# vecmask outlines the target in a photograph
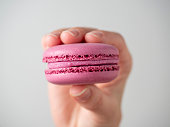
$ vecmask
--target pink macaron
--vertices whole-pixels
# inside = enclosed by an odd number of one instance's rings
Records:
[[[52,83],[55,84],[86,84],[103,83],[108,82],[114,79],[115,79],[119,72],[119,53],[118,49],[111,45],[100,43],[78,43],[76,44],[72,44],[60,45],[52,47],[46,50],[43,55],[43,62],[49,63],[48,64],[48,69],[45,70],[45,75],[47,80]]]

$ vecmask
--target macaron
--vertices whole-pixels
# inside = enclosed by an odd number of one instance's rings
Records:
[[[48,63],[48,66],[46,70],[45,69],[45,74],[46,78],[50,83],[62,85],[67,84],[73,84],[71,85],[78,84],[76,85],[85,84],[103,83],[108,82],[114,80],[117,76],[119,72],[119,52],[117,48],[112,45],[100,43],[78,43],[74,44],[67,44],[55,46],[48,49],[44,52],[43,57],[43,62]]]

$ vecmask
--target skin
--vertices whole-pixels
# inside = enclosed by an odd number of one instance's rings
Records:
[[[50,83],[48,84],[49,98],[51,109],[52,116],[56,127],[118,127],[122,118],[121,113],[121,103],[125,85],[132,67],[132,58],[130,54],[123,38],[120,34],[113,32],[101,30],[93,28],[81,27],[75,27],[71,28],[58,29],[48,34],[43,36],[42,40],[42,44],[44,51],[50,47],[63,44],[79,43],[83,42],[88,43],[105,43],[113,45],[119,49],[120,57],[119,55],[120,61],[119,63],[120,67],[120,72],[117,78],[110,82],[106,83],[102,83],[82,85],[55,85]]]

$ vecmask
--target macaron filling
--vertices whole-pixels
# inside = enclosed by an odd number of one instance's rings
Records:
[[[65,73],[63,74],[68,73],[76,73],[91,72],[97,72],[112,71],[117,71],[119,70],[119,66],[117,65],[104,65],[100,66],[87,66],[73,67],[63,68],[55,69],[51,69],[45,70],[45,74],[58,74]]]
[[[52,63],[48,63],[48,67],[49,69],[64,68],[71,67],[86,66],[94,66],[109,65],[117,65],[118,61],[119,60],[92,60],[94,61],[90,60],[88,61],[68,61],[58,62]]]
[[[44,57],[42,61],[48,63],[48,68],[49,69],[45,70],[45,74],[50,75],[48,74],[53,74],[70,73],[76,73],[91,72],[95,72],[112,71],[118,71],[119,69],[118,63],[119,61],[119,57],[118,55],[110,54],[92,54],[88,55],[62,55],[58,56]]]

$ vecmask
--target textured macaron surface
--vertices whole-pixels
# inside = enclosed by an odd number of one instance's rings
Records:
[[[113,79],[118,75],[119,67],[118,63],[119,61],[119,53],[118,49],[111,45],[100,43],[79,43],[75,44],[70,44],[54,46],[55,47],[50,48],[44,52],[43,57],[43,62],[49,63],[48,64],[48,69],[45,70],[46,77],[49,82],[56,84],[74,84],[78,83],[81,84],[90,83],[105,82],[109,81]]]
[[[104,44],[96,43],[79,43],[77,44],[71,44],[55,46],[51,48],[46,51],[45,52],[43,56],[43,62],[48,62],[65,61],[88,60],[93,60],[110,59],[117,58],[119,53],[117,49],[118,48],[112,47],[114,46]]]

